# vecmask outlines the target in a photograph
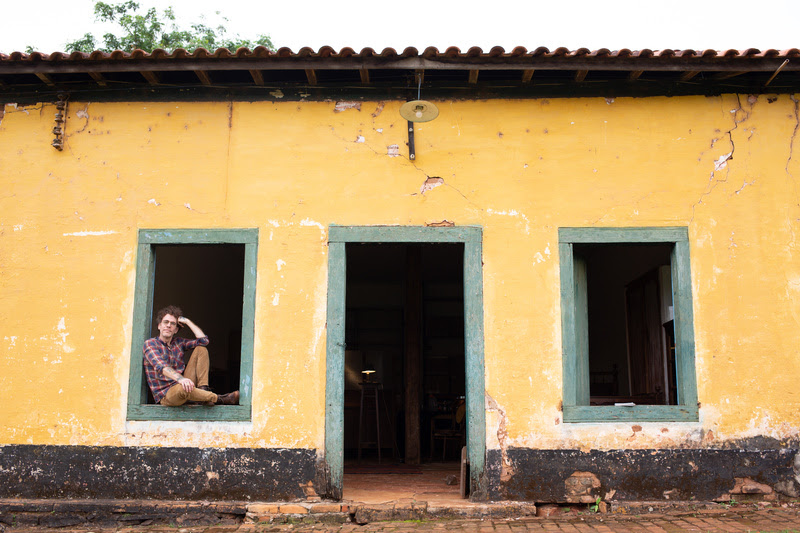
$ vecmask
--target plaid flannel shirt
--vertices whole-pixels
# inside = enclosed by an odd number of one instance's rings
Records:
[[[167,390],[177,382],[165,377],[162,372],[164,367],[170,367],[182,374],[185,368],[184,355],[185,350],[194,348],[198,346],[205,346],[209,344],[208,336],[191,340],[174,336],[171,345],[167,344],[157,337],[148,339],[145,343],[143,349],[143,361],[145,369],[147,382],[157,404],[166,394]]]

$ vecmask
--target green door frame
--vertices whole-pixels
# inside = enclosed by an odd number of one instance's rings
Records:
[[[485,434],[485,399],[482,260],[482,229],[478,227],[357,226],[356,226],[329,226],[329,232],[326,375],[325,446],[328,497],[341,500],[343,487],[344,421],[345,304],[346,300],[346,243],[464,243],[465,362],[467,418],[467,445],[470,464],[470,486],[472,495],[479,491],[479,483],[483,476],[486,449]]]

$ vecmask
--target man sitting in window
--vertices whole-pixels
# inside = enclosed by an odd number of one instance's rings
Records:
[[[168,306],[158,311],[157,318],[159,336],[147,340],[143,347],[144,361],[147,381],[156,403],[166,406],[179,406],[191,401],[207,406],[220,405],[235,405],[239,403],[239,391],[218,395],[210,391],[208,384],[209,369],[208,338],[198,326],[182,315],[182,310],[175,306]],[[174,336],[182,325],[188,326],[196,337],[194,341]],[[188,362],[184,363],[184,351],[194,349]]]

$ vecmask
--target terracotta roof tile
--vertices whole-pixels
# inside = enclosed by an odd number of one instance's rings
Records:
[[[306,69],[324,68],[330,70],[325,79],[330,82],[354,79],[346,70],[361,69],[361,83],[375,88],[376,83],[399,88],[409,76],[404,72],[422,68],[434,72],[441,68],[441,75],[426,76],[426,82],[467,83],[468,77],[454,71],[493,70],[493,75],[480,75],[478,85],[495,83],[497,87],[534,87],[538,80],[546,80],[552,88],[561,83],[572,84],[583,79],[568,71],[595,71],[607,73],[592,76],[592,82],[607,80],[616,83],[633,83],[640,79],[688,90],[680,73],[729,72],[735,76],[710,76],[693,78],[692,85],[719,83],[713,80],[732,79],[727,87],[737,90],[759,89],[769,77],[779,69],[782,90],[793,90],[800,85],[800,48],[782,50],[753,48],[717,50],[671,49],[653,50],[566,48],[538,47],[530,50],[520,45],[509,50],[495,46],[486,51],[476,45],[465,50],[452,45],[442,51],[435,47],[398,49],[387,47],[378,52],[369,46],[358,50],[347,46],[337,50],[327,45],[319,48],[303,47],[296,51],[284,46],[272,51],[261,45],[253,49],[241,48],[234,51],[223,49],[168,50],[157,49],[149,53],[141,50],[85,53],[81,52],[24,53],[15,51],[0,56],[0,95],[11,86],[35,92],[37,83],[46,83],[47,75],[54,74],[53,80],[73,85],[107,79],[123,84],[136,84],[136,73],[163,72],[161,83],[174,86],[189,85],[203,80],[180,75],[181,71],[228,71],[229,75],[217,74],[214,80],[218,85],[245,85],[254,72],[275,70],[276,74],[268,76],[272,83],[304,84],[308,73],[297,72]],[[637,75],[620,77],[618,71],[628,71]],[[382,71],[377,77],[370,78],[370,69]],[[81,80],[79,74],[84,74],[86,82]],[[770,90],[780,84],[771,83]]]
[[[426,58],[434,58],[439,55],[440,55],[438,49],[435,47],[428,47],[423,51],[422,56]]]
[[[316,51],[310,47],[302,47],[297,51],[284,47],[272,51],[263,46],[258,46],[252,50],[243,47],[233,51],[222,48],[211,51],[200,47],[190,52],[179,47],[171,52],[159,48],[150,53],[138,49],[128,52],[117,50],[109,53],[96,51],[90,53],[74,52],[53,52],[49,54],[37,51],[28,54],[21,52],[0,53],[0,61],[80,61],[164,59],[182,59],[187,58],[220,59],[265,57],[288,58],[322,58],[377,57],[389,59],[396,56],[434,58],[443,57],[452,58],[507,57],[589,57],[606,58],[610,57],[707,58],[719,57],[730,58],[794,58],[800,56],[800,50],[796,48],[782,50],[774,49],[761,50],[756,48],[719,50],[669,49],[658,50],[644,49],[633,51],[629,49],[611,50],[605,47],[593,50],[584,47],[573,50],[561,46],[551,51],[546,47],[538,47],[531,51],[519,45],[508,51],[498,45],[485,52],[479,47],[471,47],[465,52],[455,46],[451,46],[442,51],[435,47],[427,47],[421,54],[416,47],[407,47],[400,54],[394,48],[386,47],[379,53],[368,46],[358,51],[348,46],[338,50],[328,46],[322,46]]]

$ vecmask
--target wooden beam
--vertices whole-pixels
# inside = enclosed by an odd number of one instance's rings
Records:
[[[308,81],[310,85],[317,85],[317,77],[316,73],[314,69],[305,69],[305,73],[307,77]]]
[[[577,82],[583,82],[586,77],[588,73],[588,70],[578,70],[575,75],[574,80]]]
[[[484,62],[479,58],[457,59],[445,62],[419,57],[398,57],[391,59],[381,57],[359,58],[355,57],[326,60],[310,61],[306,58],[280,58],[265,64],[262,58],[230,58],[223,60],[216,58],[191,59],[157,62],[151,59],[103,60],[74,62],[68,60],[56,62],[39,61],[21,62],[12,61],[0,62],[0,74],[67,73],[86,73],[88,69],[98,72],[184,71],[194,69],[221,71],[245,71],[250,69],[269,70],[302,70],[311,66],[317,70],[358,70],[363,68],[422,72],[426,69],[441,70],[526,70],[531,68],[558,71],[600,70],[605,71],[628,72],[636,70],[659,72],[684,72],[689,69],[705,72],[730,72],[743,70],[772,73],[786,60],[782,57],[768,58],[711,58],[695,57],[688,61],[684,58],[621,58],[613,59],[561,57],[542,57],[532,58],[526,54],[517,57],[499,58],[491,62]],[[800,61],[787,64],[784,71],[800,71]]]
[[[405,413],[405,464],[421,464],[421,437],[420,418],[421,406],[420,402],[422,383],[422,353],[421,349],[422,311],[422,304],[421,245],[417,243],[406,246],[406,284],[405,307]]]
[[[534,71],[535,73],[534,69],[530,69],[528,70],[524,70],[522,74],[522,82],[525,84],[530,83],[533,77]]]
[[[205,70],[193,70],[196,75],[200,80],[203,85],[211,85],[212,83],[211,79],[207,71]]]
[[[631,71],[628,76],[628,80],[631,81],[637,80],[643,73],[645,71],[639,70],[635,71]]]
[[[107,82],[103,75],[99,73],[95,72],[88,72],[89,76],[100,86],[104,86],[103,87],[107,86]]]
[[[786,59],[782,65],[775,71],[764,85],[765,87],[770,84],[785,66],[789,64],[789,59]]]
[[[687,71],[682,73],[679,79],[681,81],[687,81],[699,74],[699,71]]]
[[[41,81],[50,86],[54,86],[55,84],[51,77],[47,74],[38,72],[34,74],[41,80]]]
[[[261,70],[255,69],[250,69],[249,72],[254,81],[255,84],[259,86],[263,86],[264,85],[264,81],[263,76]]]
[[[366,85],[370,83],[369,70],[366,68],[360,68],[359,71],[361,79],[362,84]]]
[[[736,72],[722,72],[715,75],[714,76],[715,79],[720,80],[730,79],[731,78],[748,73],[748,71],[740,71]]]
[[[469,72],[469,77],[468,82],[471,84],[476,84],[478,80],[479,73],[479,69],[470,69]]]
[[[152,85],[156,85],[160,84],[160,77],[159,73],[151,71],[140,71],[140,74]]]

